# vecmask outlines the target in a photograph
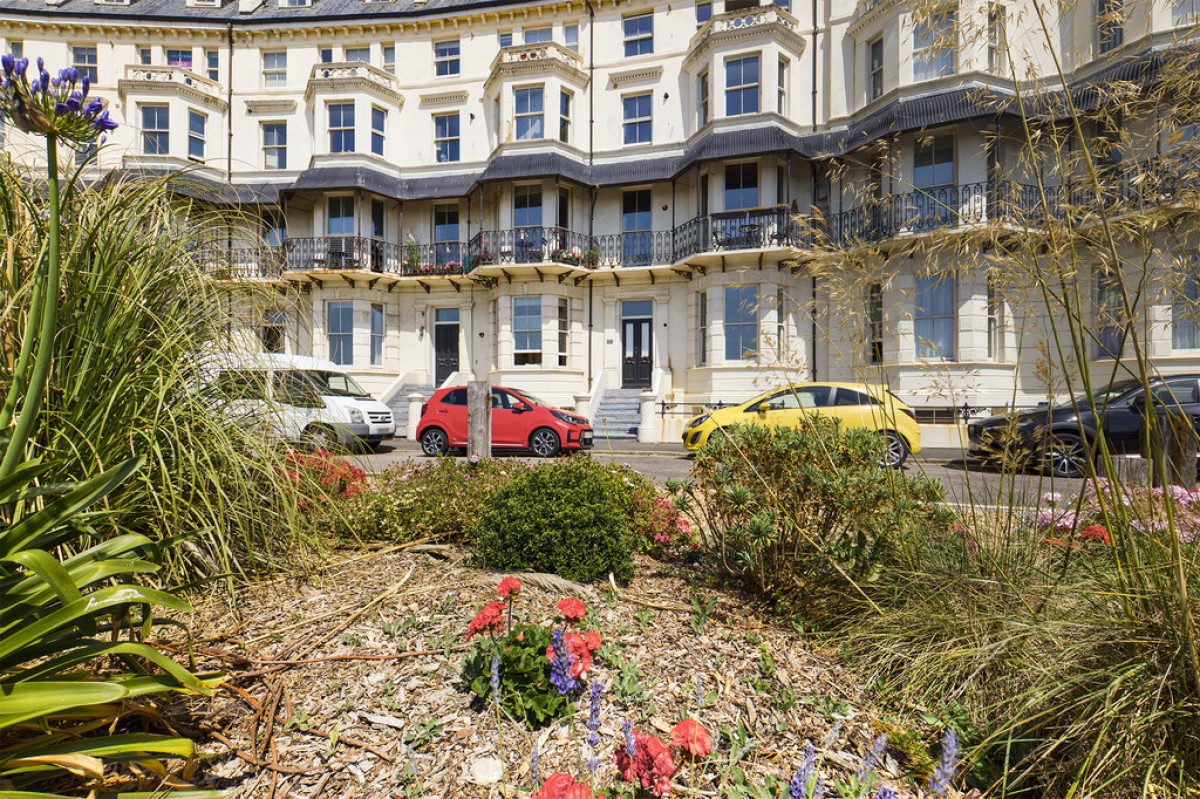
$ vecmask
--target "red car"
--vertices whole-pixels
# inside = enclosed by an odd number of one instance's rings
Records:
[[[575,451],[592,448],[593,431],[587,419],[569,412],[550,407],[526,393],[511,388],[491,387],[491,428],[493,449],[529,449],[541,457],[552,457],[562,451]],[[426,456],[442,455],[452,448],[466,448],[468,435],[467,410],[467,390],[465,386],[438,389],[423,406],[416,435]]]

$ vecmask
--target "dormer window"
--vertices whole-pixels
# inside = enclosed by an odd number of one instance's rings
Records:
[[[282,7],[310,7],[312,4],[311,0],[280,0],[279,5]]]

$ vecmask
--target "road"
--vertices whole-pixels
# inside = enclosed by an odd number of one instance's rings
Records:
[[[908,475],[924,474],[941,482],[945,489],[947,501],[954,504],[1017,506],[1035,506],[1039,495],[1053,490],[1069,497],[1078,492],[1084,483],[1082,479],[1069,480],[1032,473],[1014,475],[1004,474],[971,461],[959,450],[926,450],[919,457],[911,458],[904,468]],[[677,444],[641,444],[633,442],[613,442],[611,447],[605,442],[591,451],[592,457],[629,466],[660,485],[670,478],[687,478],[694,460]],[[397,439],[382,446],[379,452],[354,456],[369,471],[380,471],[394,465],[425,461],[417,444],[403,439]],[[503,455],[534,463],[539,459],[515,455]]]

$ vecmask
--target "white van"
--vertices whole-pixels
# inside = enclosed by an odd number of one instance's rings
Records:
[[[290,442],[299,442],[318,449],[364,445],[373,447],[395,435],[396,425],[390,408],[373,398],[333,362],[305,356],[274,354],[261,354],[233,359],[222,359],[211,365],[216,370],[212,380],[213,393],[231,418],[249,421]]]

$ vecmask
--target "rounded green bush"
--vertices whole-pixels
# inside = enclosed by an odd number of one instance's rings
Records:
[[[635,542],[629,530],[628,489],[618,479],[584,457],[565,462],[540,466],[492,493],[483,504],[474,533],[475,555],[486,566],[500,570],[549,572],[581,583],[604,578],[610,573],[622,581],[632,577]]]

